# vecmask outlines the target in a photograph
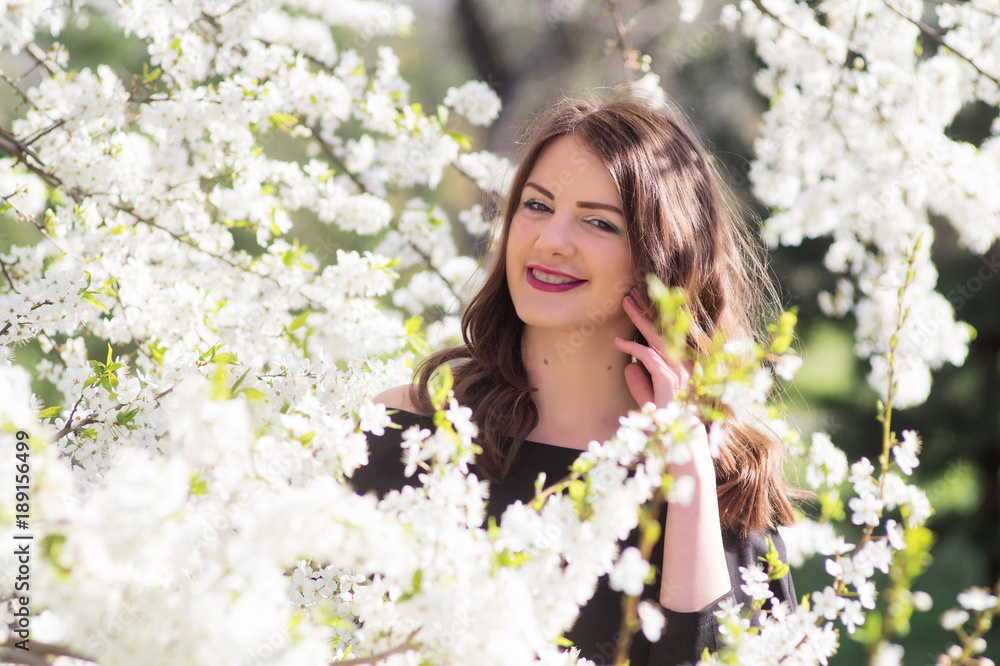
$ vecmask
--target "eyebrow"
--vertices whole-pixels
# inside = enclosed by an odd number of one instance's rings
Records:
[[[616,213],[624,218],[622,210],[618,207],[610,204],[596,202],[576,201],[577,206],[584,208],[607,210]],[[544,188],[530,181],[525,183],[525,186],[531,186],[545,196],[551,199],[555,198],[551,192]]]

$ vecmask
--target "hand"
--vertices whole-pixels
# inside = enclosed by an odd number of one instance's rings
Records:
[[[616,338],[614,342],[617,349],[636,358],[648,370],[648,375],[636,364],[629,365],[625,370],[626,383],[634,399],[640,406],[652,401],[657,407],[662,407],[674,399],[680,389],[687,386],[690,380],[692,366],[690,362],[680,363],[678,359],[669,357],[666,344],[650,320],[646,316],[638,300],[638,291],[634,288],[623,298],[623,306],[626,313],[649,344],[649,347],[633,341]]]

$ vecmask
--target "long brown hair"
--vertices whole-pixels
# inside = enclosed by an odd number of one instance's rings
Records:
[[[501,233],[487,260],[485,283],[470,301],[462,319],[464,345],[435,352],[420,365],[413,399],[420,411],[432,411],[427,385],[436,368],[446,363],[453,365],[454,389],[458,401],[472,408],[481,433],[477,468],[492,482],[502,482],[514,464],[519,450],[539,419],[521,352],[523,323],[516,314],[508,288],[505,260],[509,227],[520,202],[523,187],[539,155],[557,137],[573,135],[601,159],[618,187],[634,271],[633,284],[645,284],[646,275],[653,274],[666,284],[685,288],[693,321],[688,342],[694,352],[705,352],[713,334],[721,330],[729,340],[760,337],[759,325],[769,302],[776,302],[759,247],[748,238],[741,216],[731,213],[725,189],[699,142],[678,113],[668,107],[653,107],[638,99],[624,97],[605,102],[566,102],[537,121],[520,150],[518,166],[504,204]],[[771,433],[750,420],[733,417],[726,420],[728,443],[715,463],[722,525],[741,532],[788,524],[795,518],[782,477],[782,444]]]

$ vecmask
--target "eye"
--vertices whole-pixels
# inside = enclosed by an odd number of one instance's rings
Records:
[[[533,198],[522,203],[522,206],[530,210],[538,212],[551,212],[552,208],[546,202]]]
[[[590,216],[584,220],[593,227],[599,230],[613,233],[617,235],[624,235],[624,229],[603,218]]]

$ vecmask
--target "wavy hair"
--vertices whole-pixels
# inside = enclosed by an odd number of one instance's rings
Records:
[[[702,147],[680,114],[668,106],[655,107],[631,96],[605,101],[567,101],[535,121],[518,153],[514,177],[502,209],[502,228],[486,261],[485,282],[466,307],[462,320],[463,344],[431,354],[418,368],[411,398],[421,411],[432,412],[427,384],[437,368],[446,363],[452,365],[456,398],[472,409],[481,433],[476,467],[492,482],[502,482],[515,463],[518,451],[539,419],[521,352],[523,322],[518,318],[509,291],[505,267],[508,233],[527,179],[539,156],[554,139],[571,134],[603,161],[619,191],[634,271],[634,284],[645,284],[646,275],[654,274],[665,284],[686,289],[692,321],[688,343],[694,353],[705,352],[714,333],[721,331],[730,340],[762,338],[761,323],[777,302],[759,245],[751,240],[741,219],[728,204],[728,193]],[[795,515],[783,479],[781,441],[760,424],[745,418],[729,417],[725,422],[727,441],[715,462],[721,524],[742,533],[791,523]]]

